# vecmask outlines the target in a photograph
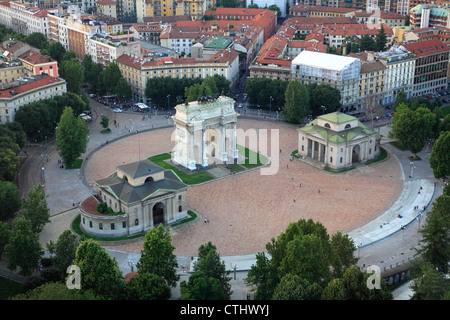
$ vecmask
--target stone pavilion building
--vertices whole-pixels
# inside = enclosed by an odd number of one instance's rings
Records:
[[[160,167],[148,160],[140,161],[118,166],[116,171],[104,179],[94,181],[95,195],[84,200],[80,205],[81,213],[81,229],[88,234],[101,237],[115,237],[126,236],[145,232],[160,224],[169,225],[187,217],[186,191],[188,186],[182,182],[174,172]],[[102,214],[97,211],[97,206],[101,203],[105,203],[113,211],[109,214]]]
[[[302,159],[309,160],[322,166],[337,170],[353,166],[358,163],[364,163],[377,157],[380,152],[380,137],[376,132],[371,130],[361,122],[357,118],[341,112],[335,112],[319,116],[304,127],[298,129],[298,153]]]

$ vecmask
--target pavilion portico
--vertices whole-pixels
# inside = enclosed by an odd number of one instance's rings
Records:
[[[329,167],[335,169],[339,169],[351,166],[356,163],[365,162],[375,158],[379,153],[379,138],[375,132],[369,129],[356,118],[340,112],[337,112],[321,116],[316,119],[304,127],[299,129],[298,154],[304,159],[309,159],[324,167]]]

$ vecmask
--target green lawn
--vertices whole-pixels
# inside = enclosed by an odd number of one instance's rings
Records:
[[[264,156],[258,153],[240,145],[237,145],[237,148],[240,154],[245,156],[245,162],[241,164],[248,169],[249,169],[260,166],[267,163],[268,159]],[[252,163],[250,162],[254,162],[255,157],[256,155],[256,163]]]
[[[445,117],[446,115],[450,114],[450,106],[446,106],[448,107],[445,107],[441,109],[443,114],[444,114]]]
[[[390,144],[394,146],[398,149],[402,151],[408,151],[408,149],[400,143],[397,141],[391,141]]]
[[[77,169],[81,168],[82,162],[83,164],[83,159],[76,159],[74,163],[71,167],[67,167],[67,169]]]
[[[368,162],[365,164],[367,165],[381,161],[387,158],[388,154],[386,150],[384,148],[380,147],[380,152],[379,156],[375,159]]]
[[[163,168],[172,170],[183,182],[189,185],[196,184],[208,181],[215,178],[206,172],[197,172],[190,174],[185,172],[164,161],[171,158],[170,153],[165,153],[155,156],[147,158],[157,165],[163,167]]]
[[[22,284],[19,283],[2,277],[0,277],[0,300],[6,300],[9,298],[21,293]]]

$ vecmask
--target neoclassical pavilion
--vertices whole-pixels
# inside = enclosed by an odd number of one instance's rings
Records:
[[[238,157],[238,151],[236,145],[236,132],[237,114],[234,109],[234,100],[227,96],[201,96],[198,101],[176,105],[176,113],[172,118],[176,127],[175,132],[175,146],[172,153],[172,161],[177,164],[181,165],[190,170],[196,170],[199,166],[206,167],[214,163],[234,163]]]
[[[356,118],[341,112],[335,112],[319,116],[304,127],[298,129],[298,154],[304,159],[311,159],[323,167],[328,167],[334,169],[341,169],[352,166],[357,163],[362,163],[373,159],[377,157],[380,151],[380,137],[375,131],[371,130]]]
[[[130,235],[144,232],[160,224],[171,224],[187,217],[186,198],[187,185],[182,182],[174,172],[161,168],[147,159],[119,166],[115,172],[106,178],[94,181],[95,195],[88,198],[81,203],[80,207],[82,214],[81,229],[88,234],[103,237],[114,237]],[[116,214],[112,215],[101,214],[96,211],[98,204],[103,202]]]

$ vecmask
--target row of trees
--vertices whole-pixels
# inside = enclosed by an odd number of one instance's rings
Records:
[[[416,250],[416,254],[420,261],[417,265],[413,277],[413,283],[412,288],[414,292],[412,300],[450,300],[450,280],[448,276],[450,269],[448,262],[450,261],[449,241],[450,223],[450,184],[444,188],[442,195],[436,198],[432,205],[432,209],[428,212],[424,227],[419,231],[423,237],[419,242],[419,246]]]
[[[267,110],[271,107],[273,111],[280,108],[286,120],[290,122],[297,123],[302,122],[304,118],[310,115],[315,117],[321,114],[325,111],[327,113],[336,111],[341,108],[341,95],[339,90],[329,85],[317,84],[318,83],[302,84],[296,80],[288,81],[275,79],[261,78],[252,78],[247,80],[246,85],[246,90],[250,104],[260,106]],[[326,106],[326,110],[321,107]]]
[[[20,164],[19,154],[20,150],[25,144],[25,135],[21,124],[17,122],[11,122],[0,125],[0,180],[9,181],[13,181],[17,174],[19,170]]]
[[[441,108],[442,102],[437,98],[433,103],[423,97],[408,100],[405,93],[402,90],[398,95],[394,104],[395,113],[391,121],[392,129],[389,136],[396,139],[402,145],[412,152],[415,159],[418,153],[423,150],[427,143],[435,140],[429,160],[435,178],[440,179],[444,179],[450,175],[450,115],[444,116]]]
[[[217,93],[221,93],[228,94],[230,90],[230,81],[223,76],[215,75],[212,77],[207,77],[203,79],[199,77],[195,78],[183,78],[161,77],[148,79],[146,84],[145,95],[150,98],[152,105],[156,105],[163,108],[168,106],[169,102],[171,107],[172,106],[182,102],[186,99],[189,101],[195,101],[203,91],[203,87],[205,87],[208,94]]]
[[[39,267],[40,259],[43,253],[39,240],[40,234],[49,221],[50,216],[42,185],[36,185],[28,194],[26,198],[21,199],[18,191],[9,182],[1,182],[1,191],[5,190],[6,185],[9,189],[8,195],[13,197],[4,202],[7,207],[2,213],[2,219],[9,219],[13,216],[12,226],[11,230],[6,222],[0,220],[0,256],[5,255],[7,259],[7,265],[8,269],[13,270],[20,269],[20,273],[28,276]],[[14,217],[19,210],[21,214],[20,217]]]
[[[353,254],[356,248],[348,235],[344,235],[339,232],[330,237],[326,229],[321,223],[303,219],[289,225],[285,232],[280,234],[277,238],[266,244],[267,253],[271,258],[264,253],[258,253],[256,264],[251,267],[246,282],[257,287],[254,299],[275,300],[343,300],[347,299],[356,300],[378,300],[391,299],[392,297],[384,282],[380,282],[380,290],[370,290],[366,284],[370,273],[364,274],[355,265],[358,259]]]
[[[137,269],[137,275],[125,281],[116,261],[96,241],[89,239],[80,239],[67,229],[59,237],[56,243],[50,241],[46,246],[51,255],[49,259],[39,259],[46,265],[39,275],[29,277],[23,288],[23,293],[12,299],[19,300],[55,299],[90,300],[106,299],[137,300],[165,300],[171,298],[171,288],[175,287],[180,278],[177,272],[178,265],[171,240],[170,230],[160,225],[146,233],[141,256],[136,265]],[[219,256],[214,245],[208,243],[199,247],[199,258],[195,265],[194,271],[188,282],[184,281],[181,284],[182,299],[229,299],[231,294],[230,279],[224,265]],[[67,286],[78,284],[72,278],[77,276],[76,271],[68,272],[70,266],[77,266],[79,270],[79,290],[70,290]],[[39,257],[43,251],[35,247],[35,257]]]

